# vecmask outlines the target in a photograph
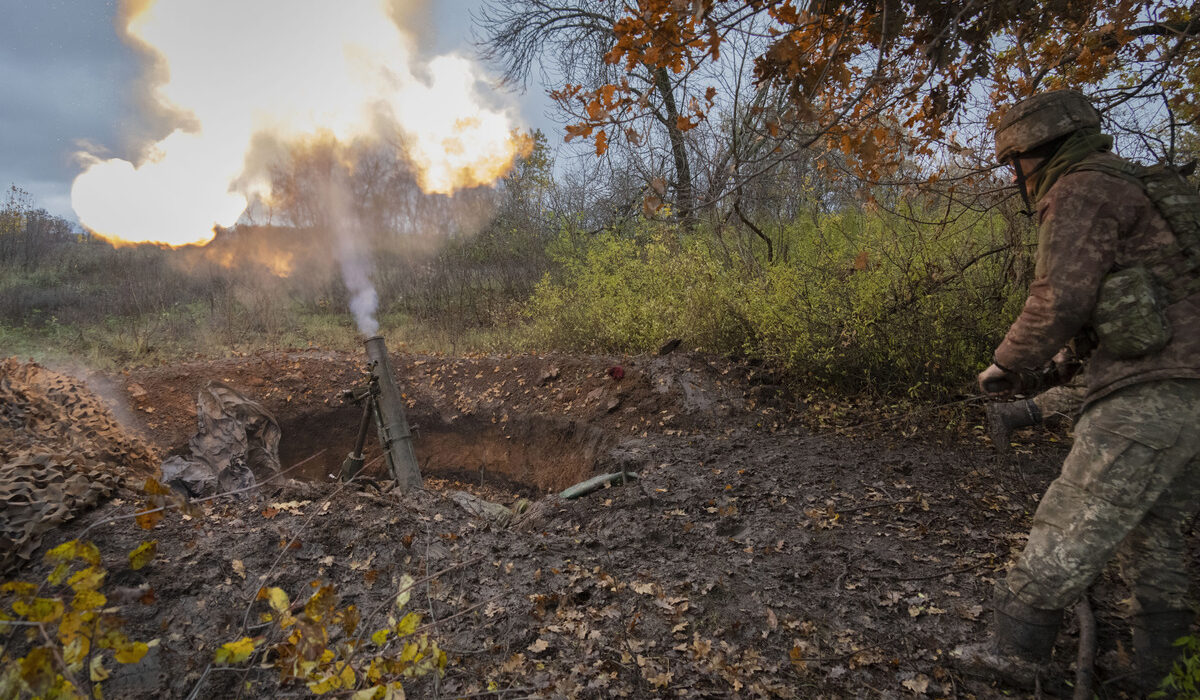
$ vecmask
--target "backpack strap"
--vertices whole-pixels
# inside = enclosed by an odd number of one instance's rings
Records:
[[[1084,161],[1073,166],[1067,173],[1086,171],[1100,172],[1134,183],[1144,192],[1175,235],[1176,241],[1166,247],[1154,258],[1146,263],[1161,287],[1168,306],[1200,291],[1200,194],[1176,168],[1166,164],[1144,166],[1124,160],[1105,159]]]

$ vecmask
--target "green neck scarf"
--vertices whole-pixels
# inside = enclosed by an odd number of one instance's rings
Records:
[[[1100,133],[1098,128],[1079,129],[1066,139],[1056,152],[1037,169],[1025,178],[1034,185],[1034,202],[1041,200],[1050,190],[1057,180],[1072,167],[1093,153],[1110,151],[1113,145],[1113,137]]]

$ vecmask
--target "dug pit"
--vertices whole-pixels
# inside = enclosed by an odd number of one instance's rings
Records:
[[[529,498],[558,491],[590,477],[617,441],[612,435],[599,428],[568,419],[533,415],[511,418],[501,423],[470,416],[459,416],[447,421],[434,412],[409,412],[414,444],[422,476],[500,488]],[[280,445],[280,459],[285,468],[317,455],[293,474],[295,478],[324,482],[338,477],[342,462],[354,447],[360,411],[354,405],[304,415],[279,417],[283,435]],[[388,479],[378,438],[372,428],[363,454],[368,466],[363,475],[377,479]]]

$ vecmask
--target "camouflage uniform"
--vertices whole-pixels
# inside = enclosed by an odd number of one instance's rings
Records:
[[[1033,397],[1032,401],[1036,404],[1043,421],[1050,421],[1054,416],[1072,422],[1080,413],[1086,397],[1086,388],[1081,384],[1072,383],[1051,388]],[[1062,425],[1070,425],[1069,422]]]
[[[1101,172],[1085,170],[1062,176],[1036,205],[1040,229],[1035,276],[1024,309],[995,353],[996,362],[1004,367],[1037,369],[1089,325],[1101,283],[1110,271],[1143,263],[1177,241],[1173,231],[1136,184]],[[1101,346],[1095,349],[1088,362],[1086,403],[1091,403],[1123,387],[1158,379],[1200,378],[1200,294],[1195,294],[1165,308],[1172,331],[1172,341],[1159,352],[1132,359],[1118,359]],[[1116,155],[1098,153],[1082,161],[1119,161]]]
[[[1200,506],[1200,463],[1196,459],[1200,437],[1200,298],[1192,296],[1167,308],[1174,339],[1161,352],[1133,359],[1115,359],[1099,346],[1089,361],[1084,412],[1075,430],[1075,443],[1059,477],[1051,486],[1038,509],[1030,539],[1008,581],[1008,588],[1024,603],[1040,609],[1059,609],[1071,603],[1088,585],[1128,534],[1130,539],[1122,559],[1126,574],[1141,579],[1134,592],[1163,589],[1156,597],[1181,607],[1186,586],[1182,557],[1182,527]],[[1037,367],[1088,325],[1102,279],[1111,268],[1134,265],[1174,241],[1174,234],[1137,185],[1100,172],[1085,171],[1063,176],[1037,205],[1040,224],[1037,268],[1027,304],[996,353],[996,361],[1006,367]],[[1110,154],[1097,154],[1091,158],[1117,158]]]
[[[1036,200],[1039,240],[1035,276],[1025,306],[978,381],[986,393],[1000,397],[1026,392],[1059,363],[1050,359],[1072,339],[1076,349],[1091,348],[1082,416],[1077,425],[1072,451],[1039,505],[1027,545],[1006,580],[996,586],[991,634],[986,642],[961,645],[952,652],[962,670],[1030,688],[1044,677],[1065,608],[1083,592],[1115,553],[1133,592],[1133,639],[1139,689],[1155,687],[1178,651],[1170,643],[1189,630],[1194,615],[1186,605],[1187,582],[1183,532],[1200,505],[1200,242],[1200,199],[1173,170],[1140,168],[1111,154],[1112,138],[1100,133],[1101,117],[1084,95],[1068,89],[1034,95],[1013,106],[1001,118],[996,130],[996,158],[1014,168],[1021,191]]]
[[[1114,357],[1101,343],[1090,357],[1082,415],[1075,429],[1075,442],[1060,474],[1040,501],[1027,545],[997,592],[999,619],[1015,620],[1019,630],[1050,629],[1040,637],[1052,641],[1059,611],[1076,601],[1115,554],[1132,593],[1131,620],[1141,682],[1152,688],[1176,652],[1169,643],[1188,631],[1193,615],[1187,603],[1188,581],[1184,534],[1200,506],[1200,294],[1193,294],[1165,308],[1173,336],[1162,350],[1130,359]],[[1074,336],[1088,331],[1103,278],[1111,271],[1148,263],[1177,238],[1139,185],[1106,173],[1085,170],[1063,175],[1037,203],[1039,242],[1036,273],[1025,307],[994,355],[997,367],[1033,369],[1039,367]],[[1096,153],[1083,161],[1118,158],[1110,153]]]
[[[1112,393],[1090,405],[1078,423],[1074,446],[1061,471],[1039,503],[1027,546],[1006,580],[1007,587],[1019,600],[1037,609],[1062,609],[1075,601],[1117,552],[1123,573],[1133,593],[1135,611],[1186,610],[1188,579],[1183,535],[1200,504],[1200,386],[1197,380],[1162,380],[1132,385]]]

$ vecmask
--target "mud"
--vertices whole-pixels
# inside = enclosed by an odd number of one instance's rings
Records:
[[[1022,542],[1038,498],[1070,443],[1051,433],[1023,433],[1024,445],[1010,458],[1000,460],[981,439],[980,416],[968,413],[959,433],[941,431],[947,416],[923,413],[926,428],[888,423],[845,435],[805,427],[823,420],[818,403],[781,402],[768,377],[714,358],[396,357],[393,361],[407,397],[428,490],[400,495],[367,483],[347,487],[313,481],[274,485],[252,498],[209,504],[195,517],[169,516],[150,534],[123,520],[102,526],[105,560],[122,586],[149,585],[154,600],[122,607],[131,635],[162,640],[152,659],[117,671],[105,687],[109,697],[300,697],[304,686],[282,686],[273,670],[205,674],[217,645],[240,638],[264,604],[253,600],[261,585],[281,586],[296,598],[316,579],[334,584],[342,600],[368,611],[394,595],[399,578],[447,571],[421,587],[413,601],[451,657],[445,678],[406,681],[409,697],[1016,697],[1022,694],[958,675],[946,657],[952,647],[985,634],[987,591]],[[284,426],[285,466],[324,448],[339,465],[357,424],[357,410],[341,408],[336,395],[357,376],[357,357],[298,352],[134,372],[124,379],[152,396],[134,404],[149,436],[164,447],[186,439],[191,388],[212,377],[240,386],[274,412]],[[1099,697],[1122,697],[1116,680],[1127,668],[1128,634],[1117,613],[1123,591],[1110,571],[1093,589],[1101,646]],[[447,496],[449,488],[465,488],[506,505],[522,495],[535,497],[531,510],[506,528],[469,515]],[[578,477],[615,467],[635,469],[642,479],[574,502],[552,494]],[[52,544],[107,516],[134,512],[140,496],[131,490],[50,539]],[[138,573],[123,564],[125,553],[150,536],[158,539],[159,558]],[[1064,676],[1072,674],[1077,632],[1069,623],[1055,652]],[[296,513],[272,508],[271,503],[308,500]],[[31,579],[45,573],[39,564],[21,573]],[[619,381],[606,372],[617,363],[625,370]]]

